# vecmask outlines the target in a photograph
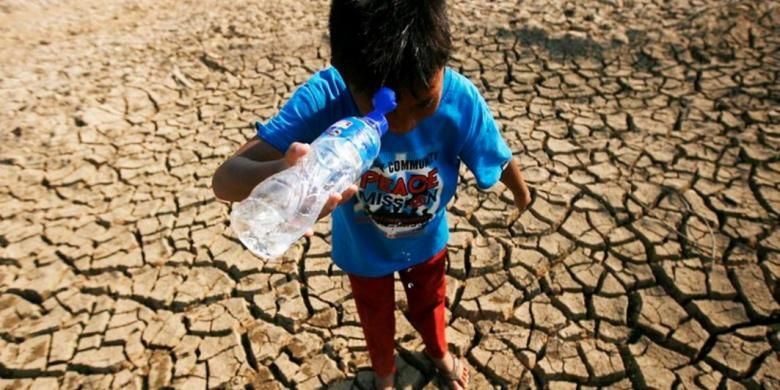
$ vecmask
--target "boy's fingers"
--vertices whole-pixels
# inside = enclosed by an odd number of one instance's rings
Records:
[[[331,213],[338,205],[342,198],[341,194],[335,193],[331,194],[321,212],[319,218],[321,218]]]
[[[340,204],[342,204],[346,202],[353,196],[357,193],[358,189],[357,185],[353,184],[348,187],[341,195],[341,199],[339,203]]]
[[[313,229],[309,228],[304,234],[305,237],[309,237],[309,238],[313,236],[314,234],[314,233]]]
[[[300,158],[304,156],[309,152],[310,146],[307,144],[295,142],[290,145],[290,146],[285,154],[284,159],[287,164],[291,166],[295,164]]]

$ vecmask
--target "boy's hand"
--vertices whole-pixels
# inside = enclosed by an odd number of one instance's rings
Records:
[[[328,200],[322,210],[318,218],[319,219],[324,217],[330,214],[337,207],[342,204],[347,202],[352,196],[354,196],[358,189],[357,185],[353,184],[348,187],[344,192],[340,194],[336,193],[331,194]],[[309,229],[305,234],[306,237],[311,237],[314,233],[312,229]]]
[[[514,195],[514,202],[520,214],[524,212],[532,202],[532,198],[527,186],[525,186],[524,191],[522,191],[520,195]]]
[[[348,201],[358,190],[357,186],[353,184],[347,188],[342,194],[335,193],[331,194],[320,214],[318,218],[319,219],[324,217],[331,213],[336,207]],[[310,150],[310,145],[296,142],[291,144],[283,158],[288,167],[294,165],[298,160],[306,155]],[[313,229],[309,229],[305,234],[306,237],[310,237],[314,234]]]
[[[513,158],[507,165],[502,173],[500,181],[512,191],[514,202],[520,214],[522,214],[532,202],[530,191],[519,168]]]
[[[301,158],[305,156],[310,150],[310,145],[303,143],[293,142],[288,149],[284,155],[283,160],[287,165],[288,168],[293,165]]]

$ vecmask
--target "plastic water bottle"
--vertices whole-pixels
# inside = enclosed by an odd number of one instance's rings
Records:
[[[385,115],[396,108],[395,94],[390,88],[381,88],[373,97],[373,111],[364,117],[349,117],[332,124],[311,144],[310,151],[292,166],[269,177],[257,185],[248,197],[235,206],[230,216],[231,226],[242,243],[255,255],[270,259],[280,256],[315,223],[328,198],[334,193],[341,193],[369,169],[379,152],[381,137],[387,132],[388,124]]]

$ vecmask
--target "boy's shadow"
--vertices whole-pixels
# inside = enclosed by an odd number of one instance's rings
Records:
[[[396,364],[397,370],[395,378],[395,388],[407,390],[428,389],[435,389],[444,388],[438,378],[432,362],[422,352],[414,352],[402,351],[396,357]],[[331,383],[326,384],[325,388],[331,390],[371,390],[375,389],[373,382],[374,378],[373,371],[368,367],[359,371],[355,377],[337,380]]]

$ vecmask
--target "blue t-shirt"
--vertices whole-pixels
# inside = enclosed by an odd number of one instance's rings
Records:
[[[441,103],[433,115],[419,122],[415,129],[401,136],[388,132],[382,139],[380,152],[372,167],[358,180],[358,193],[348,202],[338,207],[332,214],[332,258],[339,267],[349,273],[370,277],[384,276],[420,263],[445,248],[449,236],[446,207],[456,191],[460,161],[464,162],[473,173],[480,188],[487,189],[498,181],[512,154],[499,132],[488,106],[474,85],[466,78],[450,68],[446,68],[443,81]],[[285,152],[293,141],[311,143],[330,125],[343,118],[360,114],[344,81],[335,68],[329,67],[318,72],[297,89],[278,114],[264,125],[257,122],[257,133],[260,138],[281,152]]]

